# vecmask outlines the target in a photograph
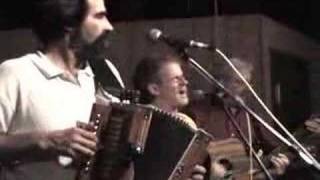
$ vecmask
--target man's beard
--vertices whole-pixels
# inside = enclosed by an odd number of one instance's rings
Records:
[[[110,45],[109,34],[110,36],[110,31],[104,31],[101,35],[96,38],[96,40],[90,43],[83,38],[80,34],[73,36],[75,37],[71,39],[72,44],[75,48],[75,54],[77,58],[78,58],[80,63],[84,63],[90,61],[95,61],[100,60],[98,61],[105,59],[107,55],[107,50]]]
[[[79,43],[79,48],[76,54],[77,58],[80,59],[80,67],[84,68],[86,66],[89,64],[94,74],[95,81],[99,83],[103,87],[107,87],[111,85],[118,84],[117,80],[111,77],[114,77],[114,75],[110,70],[109,66],[106,64],[105,59],[107,59],[107,50],[110,45],[110,39],[109,41],[111,31],[104,31],[101,35],[96,38],[96,40],[91,43],[89,43],[82,38],[82,40],[78,41]],[[106,77],[109,77],[107,80]]]

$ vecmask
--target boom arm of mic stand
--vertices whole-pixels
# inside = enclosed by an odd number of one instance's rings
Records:
[[[267,129],[280,140],[284,143],[289,147],[295,150],[304,161],[308,164],[312,165],[319,170],[319,166],[320,167],[316,160],[315,161],[309,156],[298,146],[294,145],[286,139],[278,132],[272,127],[268,124],[260,117],[250,108],[246,105],[244,101],[238,96],[237,95],[235,99],[241,106],[241,107],[258,121]]]

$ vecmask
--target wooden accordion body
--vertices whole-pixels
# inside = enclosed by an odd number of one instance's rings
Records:
[[[206,149],[212,137],[202,130],[195,130],[191,128],[180,118],[150,106],[135,104],[112,103],[108,106],[95,104],[93,107],[90,121],[95,124],[97,136],[99,140],[99,147],[95,156],[90,159],[85,159],[80,166],[78,176],[87,176],[91,180],[119,180],[123,171],[133,160],[135,168],[135,180],[178,180],[187,179],[192,173],[194,165],[203,161],[207,155]]]

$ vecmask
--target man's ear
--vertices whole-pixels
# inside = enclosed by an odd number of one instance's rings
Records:
[[[155,83],[152,83],[148,84],[147,88],[150,94],[152,94],[154,96],[158,96],[160,93],[159,86]]]
[[[66,27],[63,27],[64,34],[64,38],[67,43],[70,43],[71,37],[73,30],[74,29],[68,26],[64,26]]]

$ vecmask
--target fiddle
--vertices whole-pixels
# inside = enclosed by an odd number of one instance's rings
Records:
[[[250,160],[248,156],[248,152],[241,141],[235,138],[222,139],[224,140],[215,141],[210,143],[207,149],[211,159],[211,179],[215,179],[223,177],[227,179],[244,180],[249,180],[251,175],[255,179],[267,179],[256,161],[253,161],[253,168],[254,169],[250,170]],[[315,157],[318,157],[319,153],[319,134],[312,134],[304,129],[306,128],[302,128],[294,133],[296,137],[301,137],[300,139],[303,143],[308,151]],[[280,146],[275,149],[267,156],[262,158],[263,162],[270,171],[271,174],[276,174],[271,162],[270,159],[271,156],[280,152],[286,155],[290,160],[290,162],[295,162],[297,155],[293,151],[288,148],[284,146]]]

